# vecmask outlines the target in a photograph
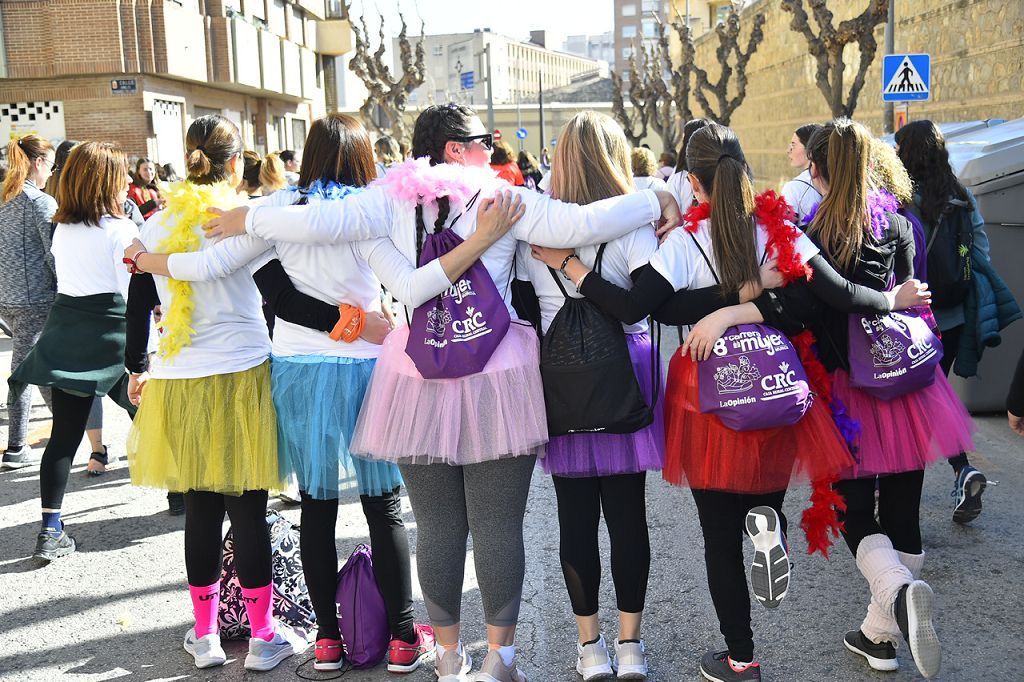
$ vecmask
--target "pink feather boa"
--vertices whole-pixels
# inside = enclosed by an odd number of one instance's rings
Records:
[[[472,167],[446,163],[432,166],[427,158],[409,159],[389,169],[385,176],[374,181],[369,186],[385,188],[394,199],[410,205],[435,203],[439,197],[448,197],[453,208],[466,206],[475,193],[482,191],[486,194],[492,189],[498,189],[506,183],[498,178],[495,171],[489,167]]]

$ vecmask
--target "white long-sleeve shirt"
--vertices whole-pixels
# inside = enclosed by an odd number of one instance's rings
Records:
[[[197,252],[173,254],[168,258],[168,268],[174,278],[192,281],[205,281],[224,277],[245,266],[253,273],[275,257],[279,260],[299,292],[332,304],[347,303],[368,311],[381,311],[380,290],[382,283],[397,297],[418,306],[452,285],[438,260],[434,260],[417,269],[387,238],[328,244],[307,244],[263,239],[249,234],[236,238],[223,240],[212,247]],[[274,326],[273,353],[279,356],[308,355],[361,358],[377,358],[381,347],[361,339],[348,343],[334,341],[324,332],[300,326],[278,318]],[[256,205],[268,207],[292,206],[297,199],[297,191],[282,190],[257,201]],[[318,196],[310,195],[308,206],[322,203]],[[355,194],[337,201],[351,201]]]
[[[526,210],[524,215],[509,232],[483,254],[481,261],[503,296],[510,314],[515,318],[509,285],[517,240],[554,248],[572,248],[609,241],[659,219],[661,213],[659,201],[654,191],[641,191],[581,206],[555,200],[531,190],[515,188],[495,179],[480,187],[482,199],[500,190],[510,190],[520,196]],[[246,229],[249,234],[276,242],[325,243],[388,237],[411,263],[416,259],[416,228],[414,207],[390,195],[386,187],[372,186],[365,191],[340,201],[285,207],[257,206],[246,215]],[[446,224],[464,239],[476,229],[477,212],[475,206],[460,216],[460,209],[454,206]],[[429,228],[437,217],[436,206],[429,205],[424,208],[424,222]],[[409,318],[416,306],[415,301],[399,296],[396,291],[396,298],[406,306]]]

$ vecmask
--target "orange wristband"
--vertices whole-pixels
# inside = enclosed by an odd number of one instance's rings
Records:
[[[332,340],[339,341],[351,342],[357,339],[362,332],[365,325],[365,317],[363,311],[358,307],[347,304],[340,304],[339,309],[340,316],[339,320],[329,335]]]

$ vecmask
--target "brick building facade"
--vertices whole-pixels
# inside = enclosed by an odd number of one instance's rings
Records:
[[[317,52],[318,33],[325,25],[325,0],[3,0],[0,6],[0,135],[3,139],[33,131],[52,139],[100,139],[118,143],[132,156],[146,156],[181,169],[183,161],[183,134],[192,118],[218,112],[238,124],[247,147],[263,152],[301,147],[311,120],[326,113],[321,54]]]

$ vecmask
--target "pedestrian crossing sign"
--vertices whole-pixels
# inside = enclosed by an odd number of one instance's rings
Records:
[[[930,96],[930,54],[896,54],[894,55],[885,55],[883,62],[882,95],[883,101],[911,101],[928,100]]]

